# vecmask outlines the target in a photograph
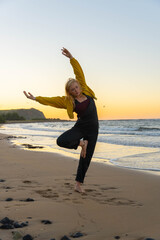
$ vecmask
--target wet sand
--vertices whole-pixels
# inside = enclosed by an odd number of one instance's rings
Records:
[[[89,170],[85,179],[84,187],[86,194],[82,195],[74,191],[74,183],[75,175],[78,163],[76,159],[65,157],[59,154],[24,150],[10,144],[6,135],[0,134],[0,200],[1,204],[0,209],[0,220],[7,217],[21,223],[27,221],[29,225],[22,228],[7,229],[0,229],[0,239],[7,240],[13,239],[13,232],[19,232],[22,237],[29,233],[34,239],[41,240],[48,240],[53,239],[60,240],[65,234],[70,240],[72,233],[80,232],[84,235],[79,239],[90,240],[110,240],[114,239],[133,240],[142,240],[149,238],[160,240],[159,227],[160,229],[160,195],[159,186],[160,176],[154,175],[140,171],[120,168],[116,166],[107,166],[97,163],[91,163]],[[44,224],[41,220],[49,220],[52,224]],[[25,201],[29,198],[35,201]],[[13,200],[6,201],[9,197]]]

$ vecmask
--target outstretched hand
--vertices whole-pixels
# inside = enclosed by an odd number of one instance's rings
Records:
[[[24,95],[28,98],[32,100],[35,100],[36,99],[29,91],[27,95],[26,91],[23,91]]]
[[[73,58],[72,54],[65,48],[64,47],[60,50],[62,50],[62,54],[67,57],[71,59]]]

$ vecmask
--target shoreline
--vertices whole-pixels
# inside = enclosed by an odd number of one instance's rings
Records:
[[[78,162],[77,160],[54,153],[39,152],[20,149],[9,143],[6,135],[0,133],[0,160],[1,164],[0,173],[1,179],[5,182],[0,182],[1,194],[1,219],[7,217],[15,221],[22,222],[29,221],[28,226],[18,229],[4,230],[0,228],[0,237],[4,240],[13,239],[13,232],[19,232],[22,236],[29,234],[38,240],[49,240],[52,238],[59,240],[65,235],[72,240],[71,235],[76,232],[83,233],[82,240],[111,240],[117,238],[125,240],[144,240],[148,237],[158,240],[159,236],[160,209],[159,206],[160,197],[159,188],[159,177],[155,175],[140,172],[135,170],[125,169],[111,165],[106,166],[92,162],[86,176],[84,186],[87,195],[82,195],[73,191],[74,187],[74,180]],[[53,224],[44,225],[41,220],[49,220]],[[28,198],[33,198],[34,202],[24,202]],[[10,202],[6,201],[7,198],[13,198]]]
[[[56,153],[60,154],[65,157],[65,156],[73,158],[77,158],[77,156],[79,153],[78,154],[76,153],[67,152],[62,149],[59,149],[48,147],[44,145],[36,145],[29,143],[22,143],[18,142],[18,139],[21,138],[28,138],[26,137],[18,136],[13,134],[9,134],[12,142],[10,143],[13,144],[14,144],[21,149],[25,149],[31,151],[36,151],[52,153]],[[93,156],[92,162],[98,162],[99,164],[115,166],[124,169],[129,169],[147,173],[157,175],[159,176],[160,174],[160,170],[157,168],[158,169],[140,168],[125,166],[123,166],[119,165],[115,162],[106,158],[106,159],[99,157],[97,157]],[[55,119],[50,120],[48,121],[38,120],[40,121],[35,120],[27,121],[21,121],[21,123],[27,123],[46,122],[59,122],[59,120]],[[20,121],[15,122],[10,121],[10,123],[8,124],[20,123]],[[68,120],[60,120],[60,121],[65,122]],[[0,124],[0,127],[4,125],[2,124]],[[13,141],[12,139],[13,137]],[[17,138],[17,142],[16,140]]]
[[[79,156],[79,152],[78,154],[69,153],[71,152],[66,152],[60,149],[58,149],[47,147],[43,145],[36,145],[28,143],[27,144],[23,143],[16,143],[11,139],[28,138],[26,137],[17,136],[13,135],[10,135],[10,144],[16,145],[16,147],[29,151],[38,151],[46,153],[53,153],[59,154],[65,157],[66,156],[70,158],[76,158],[78,162],[78,160],[77,155]],[[133,170],[150,174],[152,174],[160,176],[160,170],[158,169],[145,169],[133,167],[121,166],[116,163],[115,163],[111,160],[98,157],[98,158],[93,156],[92,162],[104,165],[104,166],[108,165],[117,167],[119,168]],[[3,134],[6,135],[8,134]]]
[[[99,164],[106,167],[109,166],[117,167],[118,168],[122,169],[126,169],[140,172],[148,174],[153,174],[159,176],[160,176],[160,170],[150,169],[141,169],[134,167],[121,166],[109,160],[105,160],[101,158],[92,157],[92,164],[94,163]],[[79,158],[78,160],[76,155],[75,157],[73,153],[65,152],[64,154],[64,151],[55,149],[51,151],[47,150],[44,150],[47,148],[43,146],[34,145],[30,144],[15,144],[19,149],[22,149],[28,151],[34,151],[48,153],[55,153],[61,155],[63,157],[71,158],[72,159],[76,159],[76,161],[79,161]],[[9,140],[12,139],[12,136],[11,136]],[[14,145],[14,144],[15,143],[9,143]],[[15,138],[13,135],[13,139]]]
[[[68,120],[56,119],[34,119],[36,120],[32,119],[34,120],[8,120],[4,123],[0,123],[0,128],[1,126],[1,125],[6,124],[10,124],[25,123],[32,123],[47,122],[69,122],[72,120]]]

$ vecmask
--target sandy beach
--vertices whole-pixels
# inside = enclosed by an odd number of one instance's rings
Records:
[[[156,240],[160,240],[160,195],[159,186],[160,176],[139,171],[121,168],[109,165],[107,166],[97,163],[91,163],[84,183],[85,195],[74,192],[74,182],[78,161],[55,153],[37,152],[22,149],[10,144],[6,135],[0,134],[0,199],[1,203],[0,210],[0,220],[6,217],[20,223],[28,221],[28,225],[22,228],[8,229],[0,229],[0,239],[5,240],[9,240],[14,239],[16,231],[20,234],[22,240],[25,235],[30,234],[34,239],[41,240],[48,240],[53,239],[60,240],[64,235],[73,240],[72,234],[79,232],[84,235],[79,239],[88,240],[110,240],[114,239],[131,240],[143,240],[148,238],[152,238]],[[52,224],[44,224],[41,220],[49,220]],[[25,201],[29,198],[35,201]],[[6,201],[9,197],[11,201]]]

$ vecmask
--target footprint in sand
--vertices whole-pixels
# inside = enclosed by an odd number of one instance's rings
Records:
[[[25,186],[25,188],[37,188],[37,186],[41,185],[37,182],[35,181],[25,180],[21,182],[26,185]],[[19,188],[19,190],[23,190],[24,186],[24,185],[20,185]]]
[[[85,192],[92,193],[90,192],[95,192],[97,190],[93,189],[85,189]]]
[[[123,198],[109,198],[105,200],[102,202],[106,204],[106,203],[110,205],[121,206],[119,205],[128,206],[142,206],[142,204],[140,204],[135,201]]]
[[[118,188],[114,187],[101,187],[103,188],[99,188],[104,191],[107,190],[116,190]]]
[[[44,190],[36,190],[35,192],[39,194],[43,197],[48,198],[55,199],[59,198],[59,194],[55,192],[52,191],[52,189],[48,189]]]
[[[24,180],[23,183],[27,184],[31,184],[32,182],[28,180]]]
[[[93,184],[93,189],[92,187],[90,188],[85,189],[86,195],[81,197],[83,198],[81,199],[90,199],[99,203],[100,204],[112,205],[117,206],[134,206],[138,207],[142,206],[142,204],[132,200],[119,197],[117,197],[117,194],[120,193],[116,190],[118,189],[117,187],[113,187],[103,186],[99,187],[99,185],[95,184]],[[95,187],[96,185],[96,189]]]

